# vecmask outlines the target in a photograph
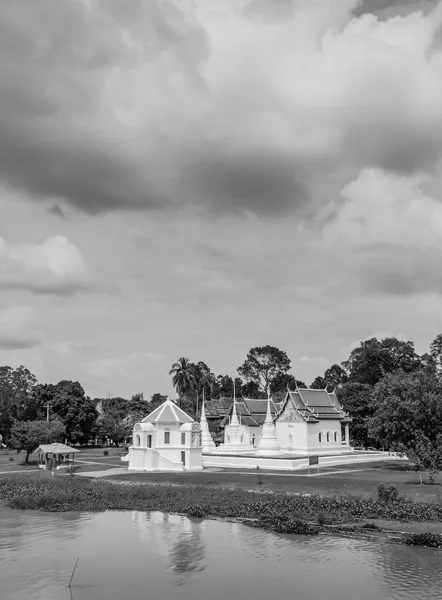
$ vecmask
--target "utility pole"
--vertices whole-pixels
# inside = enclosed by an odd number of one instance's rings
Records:
[[[49,413],[50,405],[48,402],[45,406],[47,410],[47,422],[49,422]]]

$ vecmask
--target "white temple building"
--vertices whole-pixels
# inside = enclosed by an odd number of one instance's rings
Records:
[[[296,455],[300,456],[317,455],[332,455],[345,454],[353,451],[349,441],[349,425],[352,420],[340,404],[335,392],[330,393],[327,389],[296,388],[295,390],[288,389],[283,401],[278,404],[271,399],[242,399],[238,401],[234,397],[230,411],[224,419],[224,442],[210,454],[254,455],[259,456]]]
[[[168,398],[167,400],[139,423],[134,424],[133,435],[133,445],[129,447],[128,460],[128,469],[135,471],[197,471],[202,470],[202,449],[201,428],[199,424]]]

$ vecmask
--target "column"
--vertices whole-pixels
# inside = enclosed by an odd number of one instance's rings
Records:
[[[345,443],[347,446],[350,445],[349,436],[349,425],[347,422],[345,425]]]

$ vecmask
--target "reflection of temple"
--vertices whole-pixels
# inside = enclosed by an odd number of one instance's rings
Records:
[[[159,555],[165,558],[169,565],[169,569],[177,573],[199,572],[205,569],[204,522],[192,521],[184,516],[158,512],[146,513],[134,511],[132,515],[132,524],[137,530],[142,544],[151,548],[155,548]]]
[[[169,399],[168,399],[139,423],[135,424],[133,432],[133,444],[129,449],[128,459],[129,463],[129,470],[144,471],[194,471],[202,469],[201,426]]]

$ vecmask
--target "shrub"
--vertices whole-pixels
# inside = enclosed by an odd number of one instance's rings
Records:
[[[9,457],[9,461],[11,462],[15,460],[14,459],[13,457]]]
[[[434,548],[442,548],[442,534],[426,533],[411,533],[405,535],[405,544],[410,545],[424,546]]]
[[[318,525],[321,525],[319,526],[325,525],[327,520],[325,515],[322,512],[318,514],[318,519],[317,517]]]
[[[379,501],[388,503],[389,502],[397,502],[399,499],[399,492],[395,485],[385,485],[384,483],[380,483],[377,487],[377,497]]]
[[[108,456],[109,455],[109,451],[108,450],[104,450],[103,453],[104,456]]]

